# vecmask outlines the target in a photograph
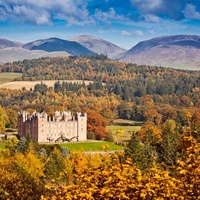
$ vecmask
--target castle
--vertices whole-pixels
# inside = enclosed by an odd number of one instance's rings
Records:
[[[66,140],[71,141],[69,140],[85,141],[87,138],[87,114],[85,113],[81,113],[79,112],[74,115],[70,112],[65,111],[63,112],[56,111],[53,116],[49,116],[44,112],[41,113],[35,112],[31,114],[25,111],[23,112],[19,112],[18,115],[18,133],[19,137],[29,137],[34,140],[40,142],[58,142],[62,140]]]

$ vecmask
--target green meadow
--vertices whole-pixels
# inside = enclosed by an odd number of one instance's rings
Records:
[[[107,142],[103,142],[99,141],[91,142],[88,141],[88,142],[69,143],[63,143],[59,144],[60,146],[65,147],[69,150],[72,151],[97,151],[110,150],[114,151],[115,150],[123,150],[123,147],[116,145],[113,143]]]
[[[125,120],[121,119],[117,119],[113,121],[113,125],[107,126],[106,129],[111,131],[114,138],[114,141],[117,142],[127,141],[130,140],[132,133],[135,132],[139,131],[141,128],[142,123],[141,121]],[[118,134],[118,130],[120,129],[122,130],[122,134]]]

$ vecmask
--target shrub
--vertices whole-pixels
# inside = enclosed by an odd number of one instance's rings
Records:
[[[113,138],[112,134],[108,134],[108,136],[107,134],[104,140],[105,141],[110,142],[114,142],[114,138]]]
[[[91,132],[88,132],[87,135],[87,139],[90,139],[95,140],[96,135],[95,137],[95,133]]]

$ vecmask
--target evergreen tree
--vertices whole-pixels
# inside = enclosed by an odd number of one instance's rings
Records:
[[[173,120],[167,120],[164,124],[162,128],[162,141],[160,145],[160,147],[159,156],[160,162],[164,162],[166,165],[171,166],[171,165],[175,164],[176,161],[178,156],[177,148],[179,145],[179,135],[177,131],[176,130],[176,122]]]
[[[60,174],[60,173],[64,167],[64,159],[60,151],[56,146],[50,154],[47,162],[45,165],[45,175],[51,179],[54,179],[59,178]]]
[[[133,132],[131,139],[128,144],[126,148],[125,149],[125,154],[126,158],[131,158],[133,163],[134,164],[141,170],[145,171],[148,167],[148,161],[146,156],[145,155],[145,149],[144,144],[140,142],[136,134],[134,133]]]

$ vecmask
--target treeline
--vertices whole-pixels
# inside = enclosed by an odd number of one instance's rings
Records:
[[[83,80],[91,80],[96,81],[101,89],[100,83],[107,83],[103,86],[110,92],[113,92],[118,95],[124,100],[136,101],[136,97],[141,97],[147,95],[157,95],[164,96],[175,95],[179,98],[185,98],[185,96],[189,97],[193,102],[199,106],[200,80],[200,76],[199,71],[188,71],[178,70],[160,67],[147,66],[143,65],[139,66],[135,64],[116,62],[106,59],[106,57],[102,55],[96,55],[89,57],[76,57],[72,56],[67,58],[43,58],[30,60],[26,60],[12,63],[8,63],[0,66],[0,72],[19,72],[23,73],[22,77],[15,80]],[[57,93],[61,90],[68,90],[68,85],[57,86],[62,88],[58,88]],[[171,100],[169,104],[178,104],[178,102]],[[71,91],[75,91],[75,88],[70,88]]]

